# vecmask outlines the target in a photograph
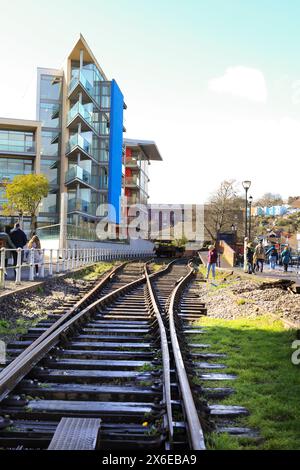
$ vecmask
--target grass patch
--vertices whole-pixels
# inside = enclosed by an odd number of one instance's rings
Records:
[[[166,264],[164,263],[151,263],[151,268],[152,272],[156,272],[159,271],[164,268]]]
[[[75,279],[79,279],[89,281],[98,279],[98,278],[106,272],[107,272],[114,267],[115,263],[113,262],[108,263],[106,262],[100,262],[95,265],[88,267],[84,270],[80,272],[76,273],[72,276]]]
[[[246,304],[247,300],[243,298],[240,298],[236,300],[237,305],[241,306],[242,305]]]
[[[244,449],[275,450],[300,450],[300,409],[299,405],[300,387],[300,365],[293,365],[291,361],[292,350],[291,345],[296,336],[295,330],[285,330],[280,320],[274,320],[266,316],[255,319],[246,319],[226,320],[203,317],[199,324],[206,327],[205,333],[195,340],[210,343],[212,352],[226,353],[228,357],[218,360],[229,367],[223,372],[237,374],[237,379],[233,381],[218,382],[218,386],[230,386],[235,389],[235,393],[222,401],[222,404],[235,404],[244,406],[250,411],[250,416],[241,418],[238,423],[242,426],[246,426],[258,430],[261,438],[258,442],[230,436],[213,434],[209,436],[207,444],[210,449]],[[212,386],[208,382],[204,386]]]
[[[20,318],[16,320],[0,320],[0,338],[1,340],[1,335],[9,336],[10,335],[16,335],[25,334],[28,330],[30,328],[36,325],[41,319],[40,317],[37,318],[29,320],[22,318]]]

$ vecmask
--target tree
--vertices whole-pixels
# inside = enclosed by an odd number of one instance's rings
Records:
[[[204,224],[205,229],[213,241],[218,240],[219,233],[222,231],[231,231],[231,226],[237,221],[241,222],[243,214],[242,210],[244,202],[242,198],[237,194],[236,183],[233,179],[228,181],[223,181],[220,186],[211,196],[208,203],[205,207]],[[242,226],[240,222],[238,226]]]
[[[5,183],[5,194],[4,196],[8,201],[3,205],[5,213],[10,215],[13,214],[18,214],[19,218],[25,215],[29,215],[31,218],[31,229],[32,231],[36,229],[37,221],[37,213],[38,207],[44,197],[47,197],[49,190],[49,184],[45,175],[41,174],[31,174],[27,175],[21,175],[15,176],[12,182]]]
[[[283,200],[281,195],[279,194],[274,194],[270,192],[266,193],[261,197],[261,198],[256,201],[255,200],[255,205],[259,207],[270,207],[276,205],[281,205],[283,204]]]

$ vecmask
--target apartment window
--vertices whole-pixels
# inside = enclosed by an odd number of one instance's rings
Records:
[[[57,194],[48,194],[48,196],[42,200],[39,210],[43,213],[56,213],[57,211]]]
[[[101,87],[101,100],[100,102],[101,108],[110,108],[111,90],[110,84],[102,84]]]
[[[41,162],[41,173],[45,175],[50,183],[51,184],[57,184],[58,180],[58,172],[57,168],[53,168],[53,164],[55,163],[55,160],[48,160],[42,159]]]
[[[100,189],[107,189],[108,187],[108,173],[106,168],[101,168],[100,171]]]
[[[54,119],[52,117],[57,109],[58,105],[57,104],[49,103],[41,103],[40,108],[40,119],[42,122],[43,127],[54,128],[58,128],[59,126],[59,119],[58,117]]]
[[[56,132],[50,131],[42,131],[42,142],[41,151],[42,155],[53,156],[58,156],[58,143],[56,143],[52,144],[51,142],[57,134],[57,130]]]
[[[43,99],[52,100],[56,100],[56,101],[60,99],[61,84],[61,80],[60,77],[57,77],[49,75],[43,75],[41,76],[40,87],[40,97],[43,101]]]
[[[29,159],[2,158],[0,158],[0,180],[6,179],[11,180],[18,175],[22,175],[31,174],[33,171],[33,161]]]
[[[19,153],[33,153],[35,149],[34,140],[34,132],[28,132],[9,130],[0,130],[0,151],[14,152]]]

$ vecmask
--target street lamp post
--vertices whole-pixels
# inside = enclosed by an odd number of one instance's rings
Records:
[[[248,213],[247,215],[248,209],[248,191],[251,185],[251,181],[247,180],[242,182],[243,187],[245,190],[245,239],[248,235],[247,225],[248,217]]]
[[[249,198],[249,241],[251,241],[251,210],[253,199],[253,198],[251,195]]]
[[[247,180],[246,180],[242,182],[243,187],[245,190],[245,229],[244,248],[244,271],[247,272],[247,244],[248,240],[247,221],[248,201],[248,191],[251,185],[251,181]]]

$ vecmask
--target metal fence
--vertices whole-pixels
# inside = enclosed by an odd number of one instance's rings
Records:
[[[25,281],[34,281],[37,277],[42,279],[50,277],[56,274],[70,272],[78,268],[94,264],[103,261],[108,261],[132,259],[143,259],[153,255],[153,252],[147,251],[139,251],[127,249],[118,250],[91,248],[53,249],[14,249],[1,248],[0,253],[0,288],[5,288],[7,280],[12,280],[18,285]]]

